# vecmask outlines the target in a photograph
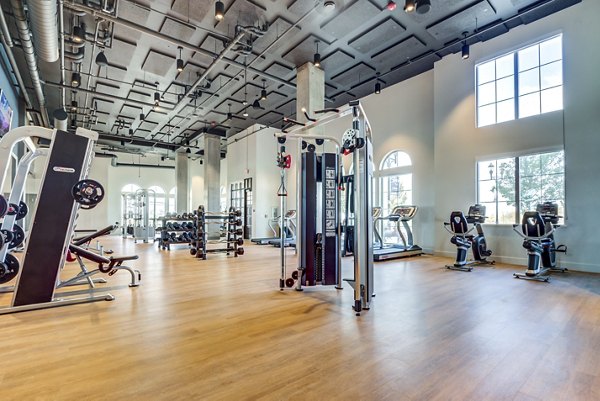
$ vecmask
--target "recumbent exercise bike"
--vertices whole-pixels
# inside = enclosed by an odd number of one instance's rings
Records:
[[[453,211],[450,216],[450,222],[444,222],[445,229],[452,235],[451,242],[457,246],[457,254],[455,264],[445,266],[449,269],[470,272],[474,266],[487,264],[492,265],[496,262],[487,260],[487,257],[491,256],[492,251],[487,249],[485,237],[481,224],[485,222],[486,217],[485,214],[486,208],[482,205],[477,204],[469,207],[467,217],[460,211]],[[472,249],[474,261],[467,261],[468,248]],[[478,235],[470,234],[475,229]],[[468,224],[473,224],[473,227],[469,228]]]
[[[523,238],[523,247],[527,249],[528,257],[528,261],[527,270],[523,273],[514,273],[513,277],[548,282],[550,277],[547,273],[551,271],[560,272],[564,272],[569,269],[557,267],[556,258],[556,252],[561,252],[566,253],[567,249],[566,245],[560,245],[556,246],[554,238],[554,230],[559,227],[558,223],[561,216],[558,215],[558,204],[551,202],[545,202],[537,205],[536,211],[524,212],[521,225],[513,225],[513,230]]]

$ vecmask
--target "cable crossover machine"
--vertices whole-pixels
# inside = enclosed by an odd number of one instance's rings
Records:
[[[288,279],[286,271],[285,248],[281,247],[281,266],[280,289],[295,287],[296,291],[302,291],[302,286],[333,285],[338,289],[342,289],[341,261],[341,227],[339,213],[341,206],[340,190],[344,190],[342,168],[342,156],[352,155],[355,168],[352,189],[355,203],[354,274],[352,278],[344,279],[354,290],[354,311],[358,317],[363,309],[369,310],[374,291],[373,268],[373,242],[372,189],[373,165],[371,127],[360,101],[353,101],[341,108],[318,110],[314,114],[322,114],[321,119],[313,118],[303,109],[307,124],[284,117],[285,125],[280,133],[275,134],[280,146],[276,162],[281,171],[281,182],[278,192],[281,210],[280,227],[284,226],[283,216],[286,212],[287,191],[285,187],[286,170],[291,167],[291,155],[286,152],[285,144],[288,139],[297,139],[297,167],[296,171],[298,232],[296,240],[296,249],[299,255],[297,267]],[[311,130],[352,114],[352,127],[345,132],[341,142],[334,137],[310,134]],[[336,153],[317,153],[315,144],[308,144],[307,140],[314,140],[318,146],[328,142],[335,145]],[[281,236],[283,242],[285,233],[282,229]]]

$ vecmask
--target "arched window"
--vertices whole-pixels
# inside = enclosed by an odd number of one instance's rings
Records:
[[[161,187],[157,186],[152,186],[148,188],[149,192],[149,220],[154,221],[160,217],[165,216],[166,210],[166,206],[165,191]]]
[[[380,198],[383,216],[389,215],[394,207],[402,205],[411,205],[413,201],[412,192],[413,187],[412,178],[412,162],[410,157],[407,153],[397,150],[388,154],[383,160],[380,167]],[[395,243],[400,241],[396,223],[388,220],[384,220],[382,225],[379,226],[384,242]]]
[[[122,197],[122,225],[124,229],[124,237],[128,234],[133,235],[134,218],[135,210],[135,205],[136,201],[135,196],[135,192],[141,188],[137,184],[128,184],[123,186],[121,191]],[[132,229],[130,230],[126,229],[129,227]]]
[[[168,204],[168,212],[171,213],[175,213],[177,212],[176,205],[176,195],[177,189],[178,188],[174,187],[169,191]]]

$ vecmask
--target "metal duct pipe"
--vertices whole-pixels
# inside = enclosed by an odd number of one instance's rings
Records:
[[[115,167],[122,167],[151,168],[166,169],[170,169],[174,170],[176,166],[157,165],[143,164],[127,163],[123,163],[117,162]]]
[[[54,124],[54,128],[59,129],[57,130],[67,131],[68,125],[68,116],[67,112],[63,109],[58,109],[53,112]]]
[[[34,90],[39,104],[43,124],[46,128],[50,126],[48,112],[46,108],[45,99],[39,75],[37,63],[30,31],[28,26],[22,1],[18,0],[11,0],[11,4],[17,27],[19,36],[27,65],[29,70]]]
[[[59,59],[57,20],[57,4],[55,0],[28,0],[29,10],[35,48],[40,59],[47,62],[55,62]]]
[[[73,52],[65,51],[64,54],[65,58],[69,59],[70,60],[74,63],[80,63],[83,61],[85,54],[85,47],[80,47],[77,52]]]

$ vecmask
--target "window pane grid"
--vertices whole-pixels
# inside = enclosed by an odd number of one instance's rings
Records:
[[[477,87],[477,126],[481,127],[558,110],[563,109],[562,94],[563,79],[562,74],[562,36],[558,35],[539,43],[489,61],[476,66]],[[512,63],[512,71],[509,69]]]
[[[522,156],[514,158],[478,162],[477,172],[478,180],[478,203],[485,205],[489,223],[504,224],[520,223],[520,217],[524,212],[536,209],[538,203],[549,201],[558,203],[560,216],[564,214],[565,203],[564,162],[564,151]]]

